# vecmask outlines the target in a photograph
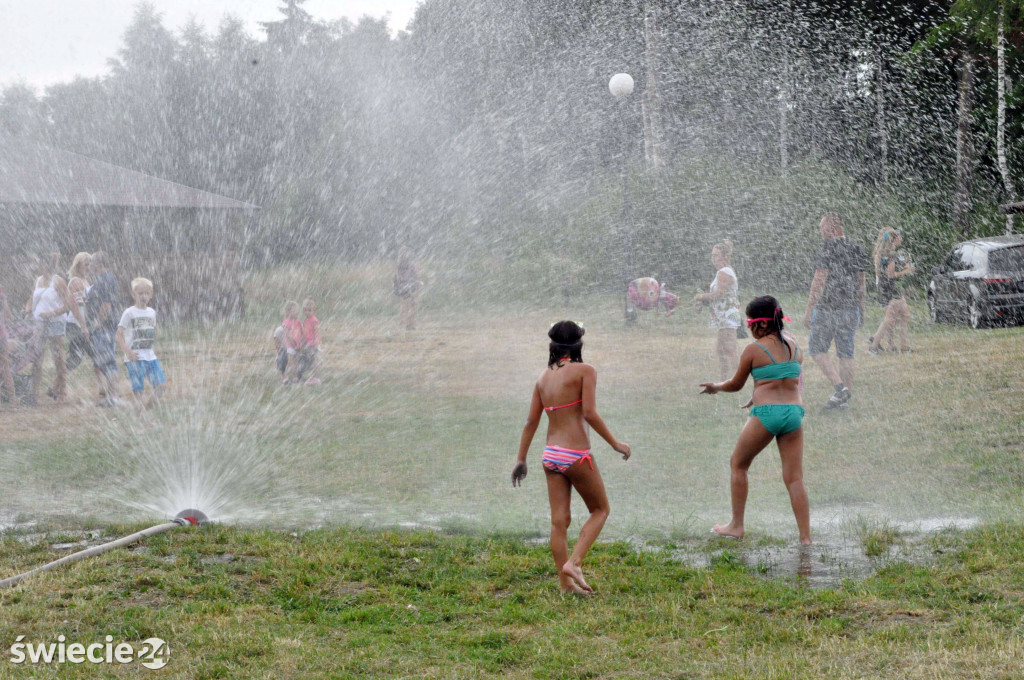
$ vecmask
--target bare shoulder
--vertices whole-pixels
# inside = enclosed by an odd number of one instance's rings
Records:
[[[751,358],[759,353],[763,353],[763,349],[756,344],[756,342],[750,342],[744,349],[741,354],[741,358]]]

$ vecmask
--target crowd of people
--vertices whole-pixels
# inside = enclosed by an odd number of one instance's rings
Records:
[[[137,278],[131,283],[133,305],[119,312],[119,297],[116,279],[108,269],[107,255],[103,251],[94,253],[81,252],[75,255],[65,278],[61,275],[59,254],[31,258],[28,269],[33,279],[32,293],[26,300],[20,317],[15,317],[5,292],[0,287],[0,401],[36,406],[40,400],[45,356],[49,352],[54,368],[54,380],[45,393],[59,404],[67,400],[67,374],[80,366],[86,356],[91,360],[97,387],[96,406],[107,408],[120,404],[117,352],[121,352],[135,402],[139,408],[152,407],[166,382],[153,348],[157,312],[148,306],[153,294],[153,283],[144,278]],[[143,382],[147,378],[154,390],[153,395],[145,401]]]
[[[53,361],[53,380],[44,393],[60,405],[67,401],[67,375],[90,359],[97,384],[96,406],[106,408],[121,405],[119,379],[122,362],[136,406],[150,409],[160,398],[167,380],[152,347],[157,326],[155,310],[148,305],[153,296],[153,282],[141,277],[131,282],[133,305],[121,311],[117,280],[108,269],[108,256],[101,251],[93,253],[81,252],[75,254],[65,275],[61,270],[59,253],[29,257],[25,273],[33,278],[32,293],[21,308],[13,305],[0,285],[0,403],[34,406],[39,405],[47,353]],[[276,366],[284,385],[319,385],[322,364],[320,323],[316,316],[314,300],[306,298],[301,306],[291,299],[284,304],[284,318],[273,334],[276,353]],[[418,269],[407,249],[401,249],[394,279],[394,293],[400,303],[399,324],[406,330],[415,330],[417,304],[423,286]],[[153,393],[145,399],[145,384],[148,380]],[[124,361],[118,361],[119,350]]]

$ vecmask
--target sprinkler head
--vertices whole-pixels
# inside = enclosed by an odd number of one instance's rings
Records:
[[[183,526],[187,523],[196,526],[201,526],[209,521],[207,515],[200,510],[196,509],[187,509],[178,513],[174,519]]]

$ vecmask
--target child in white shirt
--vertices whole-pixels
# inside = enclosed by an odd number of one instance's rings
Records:
[[[151,408],[161,396],[166,382],[162,369],[153,349],[156,325],[156,311],[147,305],[153,296],[153,283],[146,278],[136,278],[131,283],[132,296],[135,304],[124,311],[118,324],[116,340],[118,346],[125,354],[125,364],[131,383],[133,395],[139,408]],[[142,397],[147,376],[154,391],[149,401],[144,403]]]

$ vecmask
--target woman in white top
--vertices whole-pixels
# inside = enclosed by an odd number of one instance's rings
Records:
[[[86,327],[79,324],[72,312],[66,313],[68,351],[66,365],[68,371],[73,371],[81,362],[84,356],[94,357],[92,343],[83,331]],[[68,272],[68,288],[84,317],[86,297],[90,287],[88,278],[91,256],[88,252],[79,252],[75,256]]]
[[[729,239],[715,245],[712,250],[711,260],[717,271],[716,276],[709,287],[709,292],[697,294],[694,299],[702,305],[708,305],[710,314],[709,326],[717,330],[716,352],[719,363],[721,380],[725,380],[734,373],[738,364],[737,341],[738,330],[742,325],[742,319],[739,307],[737,276],[730,264],[733,246]]]
[[[26,304],[26,313],[31,313],[34,320],[45,325],[45,334],[53,356],[56,375],[51,394],[59,404],[66,400],[66,366],[64,358],[64,339],[66,332],[66,313],[71,312],[84,334],[88,335],[82,314],[64,279],[57,275],[59,260],[59,253],[53,253],[47,257],[36,257],[34,272],[37,276],[32,296]],[[45,352],[41,352],[34,365],[31,401],[38,404],[39,389],[42,377],[43,359]]]

